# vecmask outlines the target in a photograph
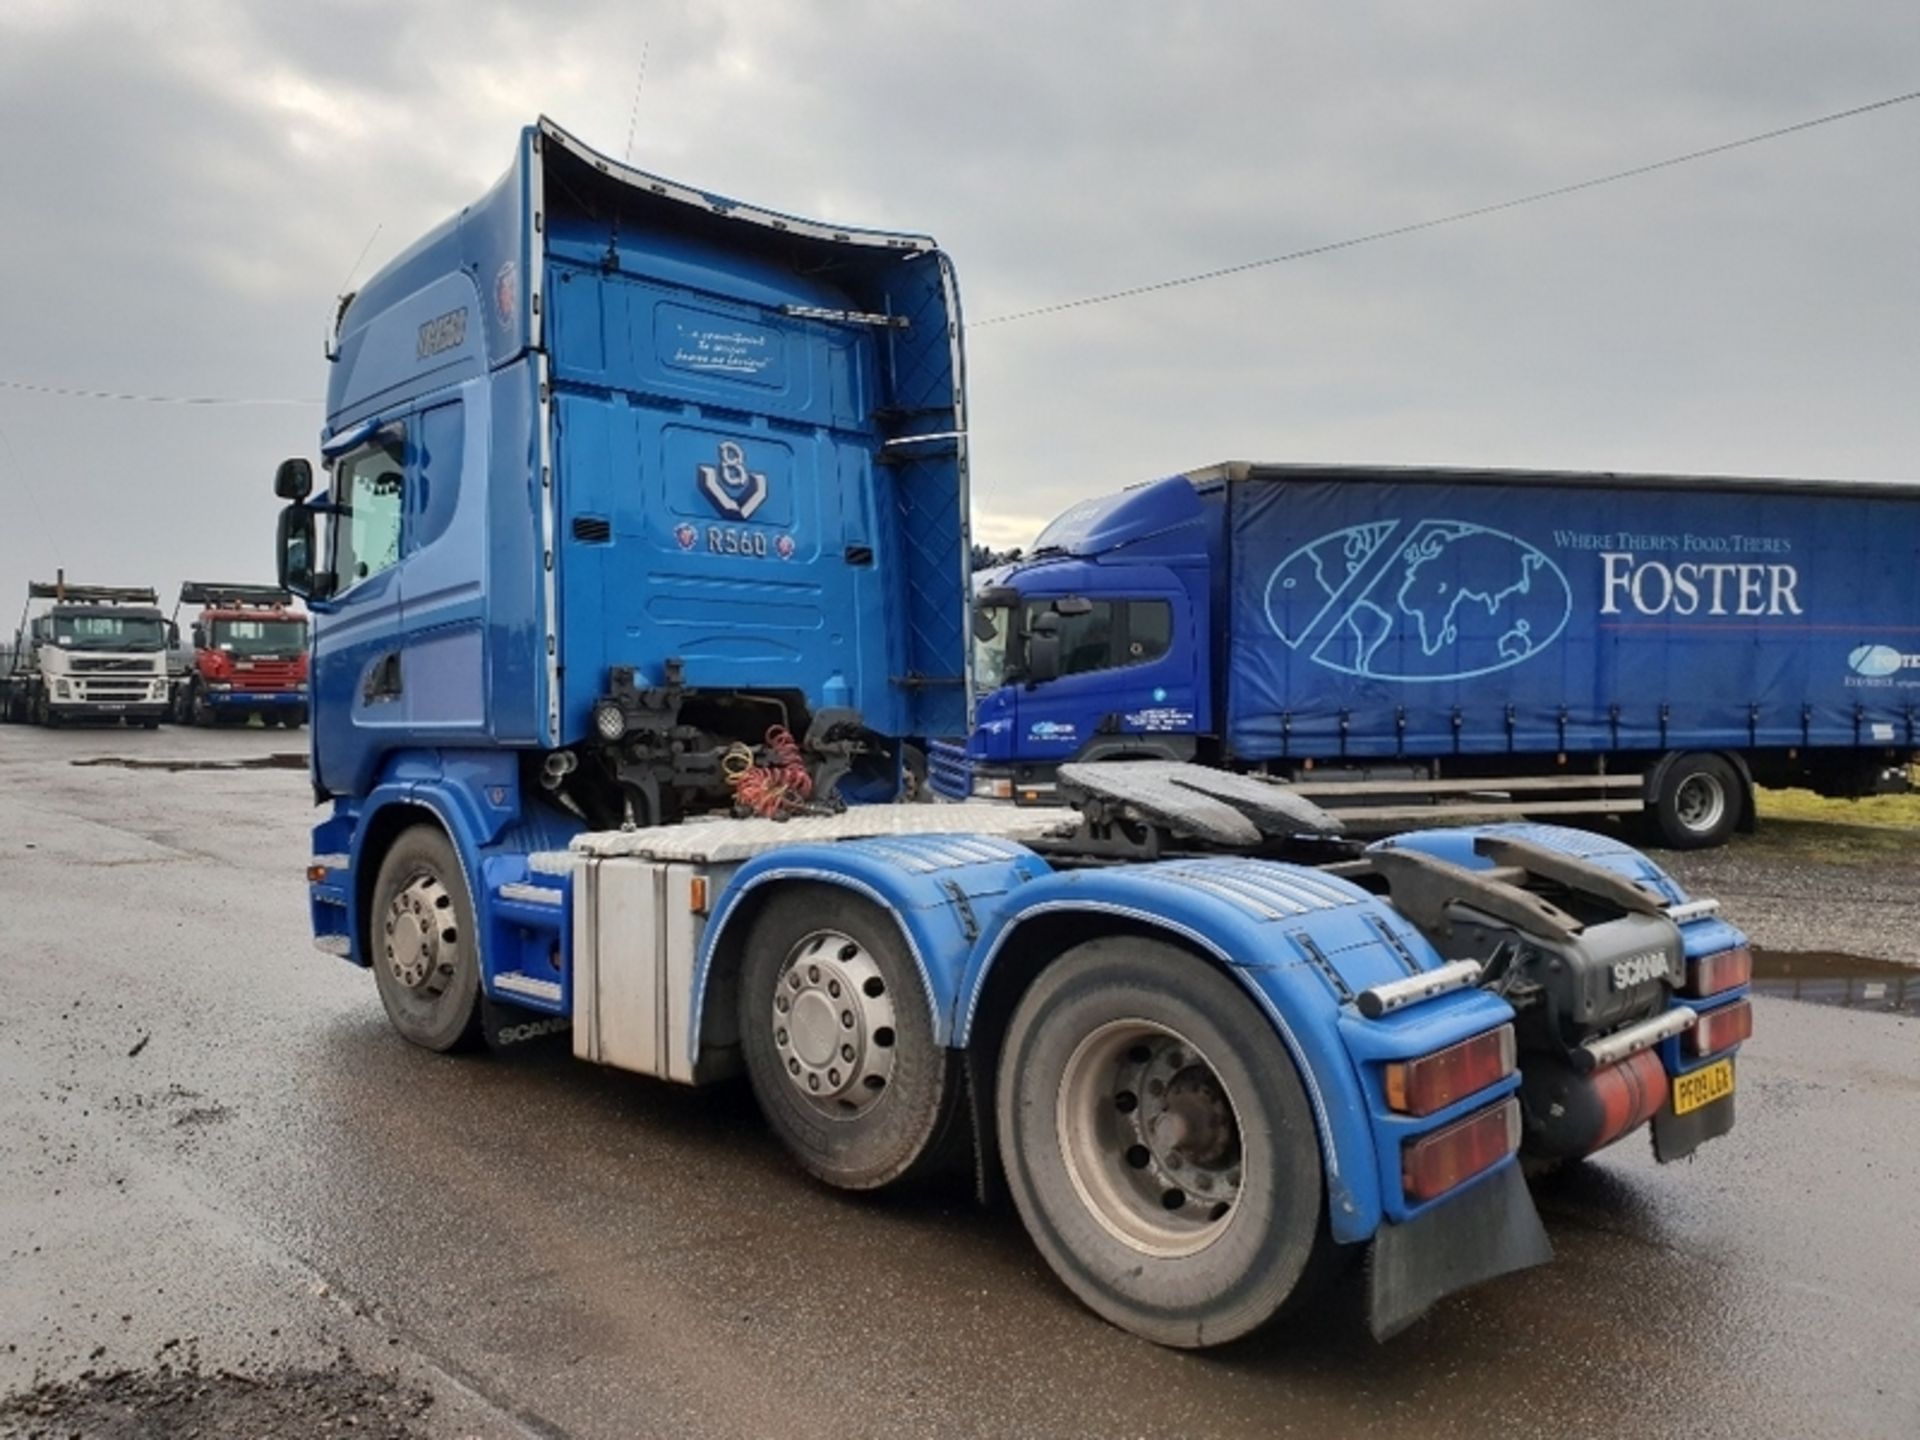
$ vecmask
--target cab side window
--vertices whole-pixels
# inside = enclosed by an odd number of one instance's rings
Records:
[[[1088,614],[1062,617],[1060,630],[1061,654],[1061,676],[1072,675],[1105,669],[1114,665],[1114,606],[1108,602],[1095,602]]]
[[[397,426],[382,431],[373,442],[342,457],[335,465],[334,502],[341,507],[335,522],[333,565],[336,578],[333,593],[341,594],[397,564],[401,557],[405,483],[405,435]]]
[[[1145,663],[1163,657],[1171,646],[1172,605],[1166,600],[1094,601],[1087,613],[1060,617],[1061,677]],[[1028,607],[1027,624],[1030,630],[1034,618],[1048,607],[1039,603]]]
[[[1127,602],[1127,644],[1121,664],[1137,664],[1157,659],[1166,654],[1171,644],[1172,606],[1163,599]]]

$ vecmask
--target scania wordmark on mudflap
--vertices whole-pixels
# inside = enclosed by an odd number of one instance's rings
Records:
[[[318,945],[369,969],[395,1029],[430,1050],[513,1044],[564,1026],[580,1059],[693,1085],[744,1070],[772,1130],[813,1176],[858,1191],[951,1169],[1007,1191],[1053,1271],[1101,1316],[1167,1345],[1213,1346],[1308,1303],[1341,1254],[1368,1248],[1373,1328],[1392,1334],[1442,1295],[1548,1258],[1518,1156],[1565,1159],[1646,1134],[1663,1160],[1688,1154],[1732,1125],[1750,965],[1742,935],[1630,848],[1538,825],[1434,832],[1366,846],[1284,786],[1186,765],[1066,767],[1071,809],[893,803],[908,742],[965,725],[965,417],[957,301],[948,260],[928,238],[830,227],[735,203],[621,166],[541,121],[495,190],[397,259],[342,310],[319,494],[304,461],[281,466],[280,573],[314,613],[314,784],[322,804],[307,880]]]

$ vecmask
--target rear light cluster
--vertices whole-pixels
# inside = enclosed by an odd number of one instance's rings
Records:
[[[1751,1003],[1742,999],[1727,1005],[1700,1013],[1693,1028],[1685,1034],[1684,1046],[1691,1056],[1704,1056],[1725,1050],[1750,1038],[1753,1031]]]
[[[1389,1109],[1415,1117],[1430,1115],[1513,1074],[1516,1059],[1513,1026],[1503,1025],[1414,1060],[1389,1063],[1384,1068],[1384,1085]]]
[[[1742,946],[1705,957],[1692,963],[1682,993],[1692,998],[1704,998],[1749,983],[1752,975],[1752,956],[1749,948]]]
[[[1517,1150],[1522,1129],[1518,1099],[1510,1096],[1502,1102],[1404,1145],[1402,1155],[1402,1183],[1407,1199],[1415,1204],[1434,1199],[1506,1159]]]

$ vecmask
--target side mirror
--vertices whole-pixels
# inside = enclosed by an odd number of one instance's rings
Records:
[[[280,587],[307,600],[317,597],[313,562],[316,546],[315,513],[304,505],[296,503],[286,506],[280,513],[277,532],[277,570]]]
[[[274,493],[278,498],[291,501],[304,501],[312,492],[314,480],[312,466],[306,458],[294,457],[281,462],[276,471],[274,481]]]
[[[196,623],[191,626],[191,637],[193,645],[196,649],[206,648],[207,642],[207,633],[204,625]]]
[[[1060,616],[1050,610],[1035,617],[1027,643],[1026,681],[1029,688],[1059,678],[1061,665]]]

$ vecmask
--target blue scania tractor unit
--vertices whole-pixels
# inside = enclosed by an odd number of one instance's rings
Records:
[[[1342,1254],[1369,1252],[1372,1328],[1391,1335],[1443,1296],[1549,1257],[1519,1162],[1574,1159],[1637,1134],[1674,1160],[1731,1129],[1752,962],[1742,934],[1643,856],[1617,843],[1541,825],[1442,830],[1365,844],[1282,784],[1185,764],[1068,765],[1078,808],[901,802],[903,757],[917,738],[962,732],[967,721],[965,419],[957,303],[948,259],[928,239],[825,226],[730,201],[616,164],[541,121],[496,189],[393,262],[341,309],[319,486],[307,460],[281,465],[280,576],[311,610],[314,826],[308,897],[317,945],[369,970],[393,1026],[435,1052],[566,1035],[577,1058],[693,1086],[744,1071],[771,1129],[812,1176],[857,1191],[953,1169],[1011,1199],[1049,1265],[1099,1315],[1162,1344],[1222,1344],[1307,1305]]]
[[[1359,821],[1407,820],[1447,801],[1481,814],[1565,815],[1645,811],[1655,838],[1677,848],[1716,844],[1751,820],[1753,784],[1801,784],[1835,795],[1868,794],[1892,780],[1915,751],[1920,681],[1920,488],[1887,484],[1544,472],[1225,464],[1079,503],[1044,531],[1030,557],[977,578],[974,631],[978,715],[965,756],[951,743],[934,748],[936,788],[1046,803],[1061,763],[1145,757],[1269,773]]]

